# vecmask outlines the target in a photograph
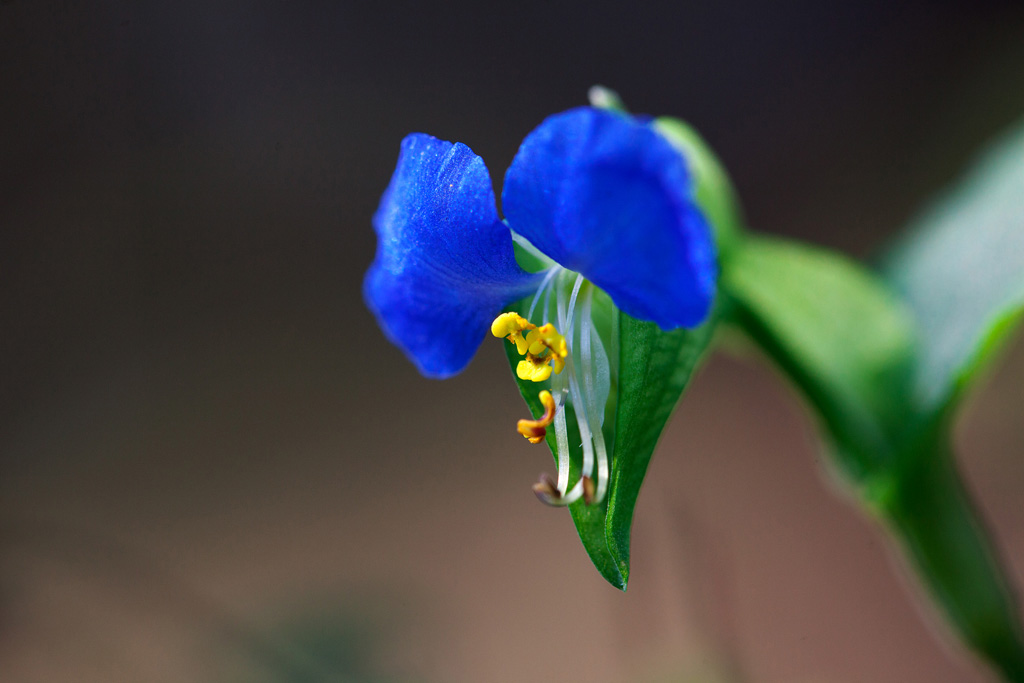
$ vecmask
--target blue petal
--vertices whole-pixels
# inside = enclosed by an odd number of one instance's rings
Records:
[[[373,220],[378,237],[377,255],[364,281],[364,298],[390,339],[403,350],[426,376],[444,378],[464,369],[484,338],[493,319],[507,303],[525,295],[537,278],[522,271],[515,261],[510,231],[498,218],[490,177],[483,161],[462,143],[453,144],[422,134],[412,134],[403,140],[397,166]]]
[[[706,318],[714,296],[716,273],[714,247],[710,229],[694,200],[694,184],[682,156],[658,133],[649,126],[627,115],[584,107],[549,117],[525,139],[505,177],[502,203],[510,227],[562,266],[580,273],[606,291],[621,310],[638,319],[654,321],[663,329],[696,326]]]

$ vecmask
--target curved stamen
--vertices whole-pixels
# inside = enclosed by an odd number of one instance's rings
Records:
[[[583,378],[584,399],[588,409],[589,425],[593,434],[596,458],[596,489],[591,492],[590,498],[595,502],[603,500],[607,488],[609,476],[609,460],[602,425],[602,409],[599,405],[595,384],[597,368],[594,357],[592,345],[593,330],[592,319],[593,287],[587,290],[584,299],[581,320],[581,367]],[[600,344],[600,339],[596,338],[597,343]]]
[[[594,433],[591,427],[592,421],[588,416],[589,412],[580,387],[575,363],[575,347],[569,355],[573,363],[569,373],[569,390],[576,417],[582,443],[583,455],[581,470],[581,477],[591,475],[594,469],[595,456],[594,447]],[[575,306],[583,281],[582,275],[577,275],[576,281],[569,302],[565,325],[574,346],[577,338],[577,327],[575,318]],[[580,320],[580,327],[591,324],[586,320]],[[584,490],[580,486],[580,496]]]
[[[566,410],[559,410],[555,420],[558,472],[557,490],[562,494],[566,493],[569,487],[570,465]],[[568,379],[573,371],[571,363],[572,355],[571,350],[567,355],[568,371],[552,377],[551,386],[557,397],[560,405],[564,405],[568,392]],[[565,290],[556,279],[553,296],[556,306],[556,315],[564,331],[565,313]],[[547,319],[549,298],[545,305],[545,319]],[[561,273],[558,280],[562,280]]]
[[[545,409],[545,411],[541,417],[535,420],[529,419],[520,419],[517,424],[517,431],[525,437],[531,443],[535,444],[543,441],[546,435],[546,427],[550,425],[554,419],[556,411],[556,404],[554,399],[548,391],[541,391],[538,396]]]

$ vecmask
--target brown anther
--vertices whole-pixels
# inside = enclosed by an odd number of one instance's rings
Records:
[[[546,428],[533,426],[525,420],[521,420],[517,430],[531,443],[536,444],[544,440],[546,436]]]
[[[583,489],[582,497],[585,503],[588,506],[592,504],[594,500],[596,492],[596,487],[595,483],[591,477],[586,475],[582,477]]]
[[[540,480],[532,487],[534,492],[539,500],[544,503],[551,506],[555,506],[559,505],[561,499],[561,495],[554,480],[547,474],[545,473],[540,476]]]
[[[524,436],[529,441],[534,444],[542,442],[546,435],[546,427],[553,422],[556,410],[556,404],[550,392],[546,391],[540,391],[539,398],[545,409],[544,414],[537,420],[522,419],[517,422],[517,431]]]

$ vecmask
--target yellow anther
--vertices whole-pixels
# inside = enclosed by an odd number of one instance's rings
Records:
[[[517,365],[517,376],[523,380],[541,382],[550,378],[552,371],[557,374],[563,370],[568,353],[567,344],[564,336],[557,332],[553,324],[548,323],[538,328],[526,319],[514,312],[500,314],[491,324],[491,333],[496,337],[504,337],[515,344],[519,354],[527,357]],[[527,331],[526,337],[521,333]]]
[[[550,392],[546,391],[541,391],[538,397],[545,409],[544,414],[537,420],[522,419],[517,422],[517,431],[524,436],[529,441],[535,444],[541,442],[546,436],[546,427],[553,422],[556,410],[556,404]]]
[[[563,356],[555,355],[552,357],[553,363],[553,369],[555,374],[561,373],[565,365],[565,361]]]
[[[529,344],[523,336],[521,331],[528,330],[533,330],[537,327],[514,311],[500,314],[491,324],[491,334],[496,337],[504,337],[516,344],[517,352],[521,355],[526,355]]]
[[[568,351],[565,337],[557,331],[550,322],[538,328],[530,331],[525,339],[528,345],[527,351],[530,355],[553,359],[554,373],[559,374],[563,369]]]
[[[517,366],[517,376],[524,381],[542,382],[550,378],[552,371],[552,367],[548,364],[549,358],[542,358],[528,354],[526,359],[519,362]]]

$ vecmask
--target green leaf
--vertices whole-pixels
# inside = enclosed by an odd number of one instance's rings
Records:
[[[910,316],[897,299],[868,271],[839,254],[793,242],[752,236],[737,248],[723,270],[722,287],[733,302],[733,319],[761,346],[805,394],[842,452],[840,463],[847,474],[858,484],[884,487],[884,483],[872,481],[883,474],[894,456],[892,442],[906,427],[905,406],[900,400],[910,383],[915,339]]]
[[[653,452],[666,423],[699,362],[708,348],[719,316],[717,307],[709,320],[694,330],[681,329],[665,332],[653,323],[640,321],[619,313],[621,340],[615,442],[605,530],[609,550],[623,579],[623,589],[629,573],[630,531],[637,498]]]
[[[655,120],[655,127],[685,158],[696,183],[695,196],[707,219],[714,229],[717,247],[721,258],[726,258],[741,236],[744,222],[738,199],[730,179],[719,159],[703,139],[690,125],[679,119],[668,117],[660,117]]]
[[[1023,124],[992,147],[956,189],[923,213],[884,261],[883,274],[892,287],[904,297],[919,328],[921,340],[912,387],[906,400],[914,405],[920,426],[915,440],[903,446],[900,454],[897,495],[893,498],[889,516],[926,582],[965,641],[1002,671],[1009,681],[1024,681],[1024,645],[1015,598],[956,475],[948,437],[960,398],[979,380],[980,372],[1019,323],[1024,311],[1024,128]]]
[[[722,283],[732,303],[732,318],[771,356],[808,398],[831,438],[834,458],[855,485],[865,506],[885,522],[960,637],[1012,681],[1024,681],[1024,646],[1015,599],[986,534],[958,478],[950,444],[951,422],[959,399],[1021,318],[1024,307],[1024,129],[1020,128],[987,155],[959,189],[925,213],[884,261],[883,280],[841,257],[822,250],[753,237],[726,262]]]
[[[907,301],[917,321],[924,343],[921,348],[919,371],[915,378],[914,397],[923,412],[938,413],[954,403],[1019,321],[1024,305],[1024,125],[1019,126],[990,149],[954,192],[933,205],[911,224],[907,234],[886,257],[882,272],[890,284]]]
[[[595,299],[595,319],[612,315],[618,319],[619,351],[618,376],[613,385],[603,431],[612,458],[608,491],[602,503],[590,505],[581,500],[570,505],[569,509],[584,548],[601,575],[615,587],[625,591],[629,575],[630,530],[637,498],[657,440],[703,354],[708,348],[718,316],[714,312],[702,326],[694,330],[679,329],[665,332],[652,323],[638,321],[613,308],[609,299],[603,296]],[[579,479],[582,460],[581,441],[572,405],[567,403],[565,407],[571,456],[570,481]],[[533,416],[538,418],[545,410],[537,397],[545,385],[517,379],[518,387]],[[513,371],[521,358],[511,343],[505,343],[506,354]],[[549,429],[546,442],[554,455],[556,451],[553,429]],[[510,308],[527,311],[529,300],[525,299]],[[605,323],[597,322],[599,329],[611,322],[610,316]]]

